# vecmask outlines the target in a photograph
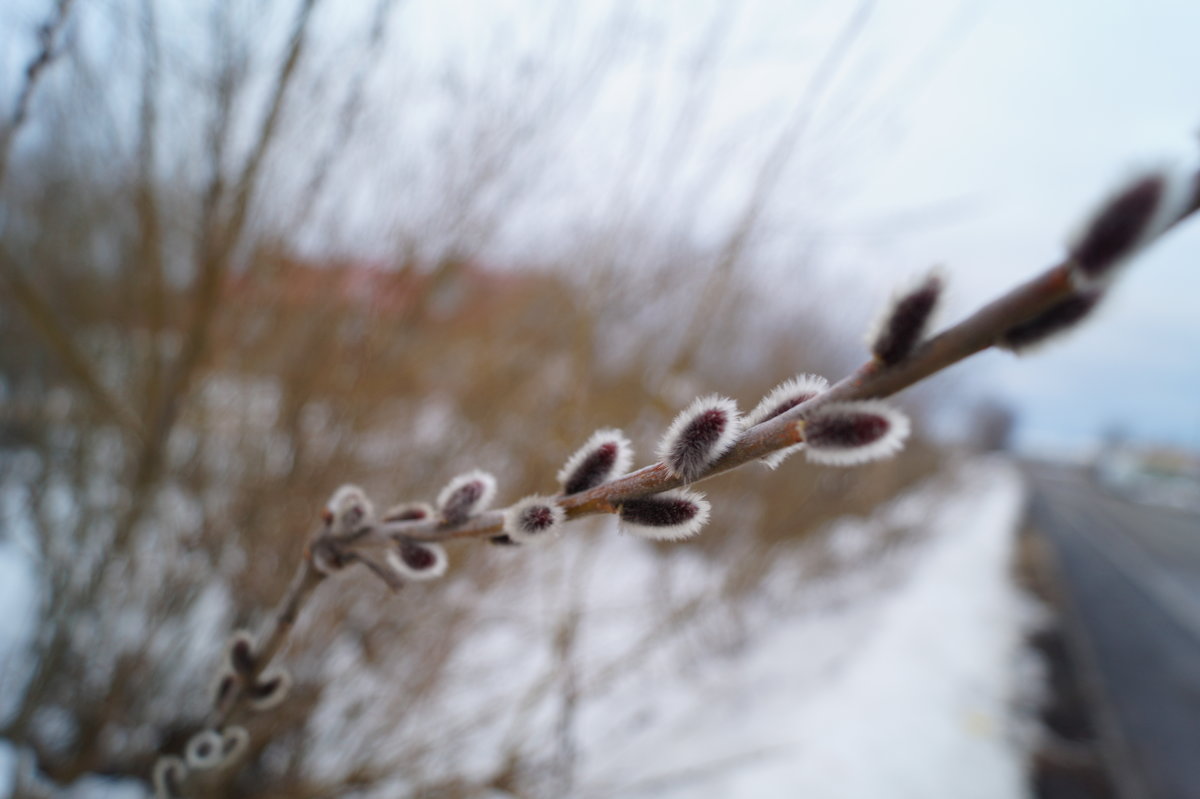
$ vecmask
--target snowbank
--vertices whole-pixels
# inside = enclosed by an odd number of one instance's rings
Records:
[[[345,717],[347,706],[385,694],[350,652],[358,680],[342,680],[342,690],[328,692],[311,730],[315,750],[343,753],[364,735],[383,753],[436,737],[428,718],[442,719],[454,736],[446,773],[486,783],[510,748],[516,728],[532,733],[522,757],[533,769],[554,761],[560,696],[553,690],[532,704],[527,726],[513,727],[513,704],[544,680],[559,681],[564,671],[547,648],[554,638],[530,628],[552,628],[568,594],[577,597],[582,621],[574,662],[581,691],[571,730],[571,775],[560,794],[584,797],[727,797],[831,799],[1013,799],[1027,795],[1018,699],[1028,693],[1019,683],[1030,604],[1010,580],[1009,561],[1024,491],[1015,468],[998,459],[968,463],[880,508],[870,519],[839,521],[820,539],[780,554],[753,597],[733,608],[718,597],[699,622],[662,625],[653,603],[670,594],[671,607],[712,592],[721,566],[682,546],[664,556],[646,543],[609,532],[571,537],[543,556],[502,552],[530,579],[506,583],[488,594],[489,606],[509,609],[482,625],[461,659],[446,666],[444,693],[416,716],[376,701]],[[63,794],[75,797],[137,796],[138,783],[88,779]],[[13,749],[0,741],[0,795],[16,766]],[[332,671],[346,673],[347,663],[332,646],[323,659]],[[441,601],[479,603],[479,596],[449,589]],[[401,795],[413,787],[401,776],[379,796]],[[704,622],[726,635],[722,647],[704,638]],[[614,653],[633,653],[632,663],[610,671]],[[643,658],[637,644],[649,631],[658,636]],[[812,566],[820,558],[836,567],[815,579]],[[905,544],[879,550],[885,531]],[[23,630],[1,631],[7,645],[20,641]],[[382,664],[378,679],[391,679],[391,664]],[[721,626],[724,611],[738,623]],[[582,579],[579,563],[594,565]]]
[[[1024,492],[1015,469],[1000,461],[985,461],[963,468],[952,487],[928,486],[890,506],[867,523],[839,530],[838,537],[851,540],[869,536],[873,526],[926,512],[929,536],[916,545],[896,584],[819,614],[801,604],[793,615],[775,619],[741,654],[701,673],[664,684],[629,686],[653,696],[651,721],[624,740],[592,741],[584,782],[594,795],[617,796],[848,799],[931,799],[1011,799],[1027,795],[1017,702],[1024,692],[1018,681],[1031,602],[1010,581],[1009,562]],[[814,586],[817,595],[837,586]]]

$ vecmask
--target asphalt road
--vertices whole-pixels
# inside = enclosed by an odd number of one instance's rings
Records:
[[[1130,799],[1200,799],[1200,515],[1172,509],[1151,507],[1124,500],[1095,486],[1079,471],[1041,466],[1029,468],[1033,495],[1030,521],[1053,542],[1068,607],[1093,667],[1116,740],[1117,767]]]

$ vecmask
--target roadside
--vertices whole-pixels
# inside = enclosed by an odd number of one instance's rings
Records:
[[[1089,673],[1079,629],[1072,629],[1053,554],[1045,534],[1026,524],[1019,534],[1015,564],[1018,582],[1049,610],[1044,625],[1031,633],[1029,643],[1043,664],[1046,689],[1038,715],[1042,729],[1036,746],[1030,756],[1031,792],[1034,799],[1118,799],[1120,795],[1110,773],[1111,758],[1105,755],[1106,745],[1097,711],[1100,699],[1094,673]]]
[[[1064,656],[1074,661],[1074,683],[1091,713],[1083,737],[1062,736],[1082,748],[1110,778],[1111,786],[1122,799],[1196,799],[1200,782],[1200,700],[1200,516],[1177,509],[1137,503],[1104,489],[1080,469],[1044,464],[1028,464],[1031,494],[1028,517],[1033,564],[1061,620]],[[1049,796],[1094,795],[1062,793]]]

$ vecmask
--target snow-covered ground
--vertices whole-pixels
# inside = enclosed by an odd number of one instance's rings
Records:
[[[629,702],[640,692],[654,697],[649,723],[634,734],[588,745],[584,781],[596,796],[729,797],[832,799],[1012,799],[1028,795],[1025,778],[1026,746],[1030,741],[1029,701],[1039,690],[1023,639],[1038,610],[1011,580],[1010,560],[1023,497],[1021,481],[1012,465],[993,459],[971,463],[957,474],[951,492],[941,480],[895,501],[866,523],[845,523],[834,529],[830,545],[854,551],[885,525],[926,525],[926,534],[894,563],[877,563],[800,591],[805,598],[788,614],[766,618],[743,651],[676,680],[629,684]],[[832,610],[818,611],[830,592],[844,594],[847,578],[858,585]],[[776,590],[786,590],[791,565],[772,575]]]
[[[1025,491],[1015,468],[1001,459],[959,463],[862,520],[843,520],[816,538],[779,552],[755,589],[734,608],[718,600],[698,619],[664,625],[648,603],[669,600],[673,607],[713,591],[722,565],[685,546],[671,549],[667,558],[640,540],[609,534],[568,537],[557,552],[500,552],[527,576],[488,595],[489,603],[509,610],[484,626],[461,662],[448,664],[446,697],[434,701],[436,718],[477,720],[456,726],[454,759],[446,765],[460,775],[493,775],[514,734],[511,713],[486,714],[562,670],[549,647],[554,635],[529,636],[530,626],[552,625],[569,593],[581,613],[573,662],[579,698],[568,726],[551,738],[571,740],[571,774],[561,793],[585,797],[729,797],[831,799],[1016,799],[1027,795],[1025,766],[1039,675],[1023,642],[1039,611],[1011,580],[1010,560]],[[313,735],[330,739],[329,753],[342,752],[369,721],[360,714],[349,728],[335,720],[358,689],[378,698],[382,690],[367,676],[329,695],[330,705],[315,717]],[[384,751],[431,732],[417,719],[398,722],[395,709],[375,703],[387,723],[371,736]],[[92,799],[138,796],[136,782],[83,780],[64,795]],[[524,757],[535,763],[560,710],[560,693],[548,693],[533,716],[540,734]],[[6,795],[16,754],[0,740],[0,797]],[[442,601],[479,603],[451,582]],[[335,645],[322,657],[331,670],[348,673]],[[633,653],[633,663],[613,669],[614,653]],[[408,785],[401,781],[378,795],[403,795]],[[19,631],[11,629],[0,650],[11,652]],[[635,643],[657,628],[663,631],[644,649]],[[583,580],[578,563],[592,564]]]

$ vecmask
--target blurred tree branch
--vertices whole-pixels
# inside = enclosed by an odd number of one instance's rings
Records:
[[[52,64],[60,52],[60,37],[69,17],[74,0],[57,0],[49,17],[39,28],[39,45],[33,57],[24,68],[24,80],[18,91],[13,110],[7,123],[0,133],[0,188],[7,173],[7,166],[13,143],[27,119],[32,100],[45,72]]]
[[[0,278],[27,315],[30,322],[60,359],[67,373],[91,395],[99,407],[128,432],[141,436],[142,430],[138,417],[104,385],[96,373],[91,360],[79,348],[33,280],[28,277],[7,252],[7,248],[0,248]],[[57,0],[49,18],[39,27],[39,45],[24,71],[24,79],[19,89],[12,113],[0,134],[0,191],[4,187],[8,164],[15,141],[27,120],[33,99],[45,73],[60,54],[62,33],[68,21],[74,0]],[[7,224],[7,220],[0,218],[0,225]]]

